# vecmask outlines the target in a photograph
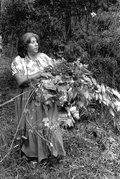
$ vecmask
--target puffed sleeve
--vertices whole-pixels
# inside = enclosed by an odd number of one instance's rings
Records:
[[[11,65],[12,75],[14,75],[19,72],[22,72],[20,73],[25,74],[25,71],[24,66],[22,60],[23,59],[19,56],[18,56],[12,61]]]

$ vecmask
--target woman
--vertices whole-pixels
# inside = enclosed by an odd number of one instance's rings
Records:
[[[47,158],[51,155],[56,156],[54,157],[61,156],[65,156],[65,152],[64,150],[61,131],[59,126],[56,127],[56,129],[49,133],[48,131],[46,132],[42,126],[44,118],[46,120],[46,113],[41,101],[39,105],[36,105],[37,97],[31,88],[31,82],[35,79],[40,77],[46,79],[52,76],[47,73],[43,70],[47,67],[52,66],[53,68],[54,63],[51,58],[49,58],[46,54],[38,52],[39,48],[39,39],[37,34],[31,33],[26,33],[19,39],[18,44],[18,56],[13,60],[11,64],[12,74],[14,75],[18,85],[17,95],[19,95],[15,101],[15,105],[16,119],[20,127],[21,134],[23,142],[21,147],[22,152],[26,157],[31,159],[36,158],[38,162],[42,161],[42,160]],[[51,122],[57,123],[58,116],[57,106],[54,101],[52,105],[48,111],[48,117]],[[47,135],[47,138],[44,137]]]

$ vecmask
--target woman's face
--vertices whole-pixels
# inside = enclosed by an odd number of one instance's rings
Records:
[[[31,37],[30,42],[28,45],[27,52],[28,50],[28,54],[34,55],[38,53],[39,45],[36,38],[35,37]]]

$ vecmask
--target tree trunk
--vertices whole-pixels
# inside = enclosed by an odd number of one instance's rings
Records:
[[[66,18],[65,25],[66,35],[66,39],[72,38],[71,37],[72,33],[71,24],[71,0],[69,0],[67,1],[66,12]]]

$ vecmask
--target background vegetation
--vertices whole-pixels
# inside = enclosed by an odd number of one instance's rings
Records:
[[[12,59],[17,54],[16,49],[18,39],[24,32],[31,31],[37,33],[40,37],[40,51],[44,52],[53,57],[58,58],[64,57],[69,62],[75,61],[79,58],[80,62],[83,63],[88,64],[88,69],[93,72],[93,75],[98,82],[120,90],[119,72],[120,58],[119,40],[120,32],[120,0],[93,0],[92,2],[89,0],[22,0],[1,0],[1,7],[0,30],[3,40],[3,53],[0,60],[0,71],[1,75],[0,80],[0,102],[2,103],[15,95],[16,84],[10,72],[10,63]],[[77,123],[76,127],[71,131],[64,131],[65,146],[67,151],[67,158],[63,160],[62,165],[51,170],[51,166],[41,165],[36,168],[36,170],[31,169],[29,165],[19,159],[20,154],[13,151],[9,157],[2,164],[2,170],[1,179],[6,178],[40,178],[40,177],[45,179],[50,178],[52,179],[57,178],[73,178],[78,179],[86,178],[119,179],[120,163],[119,147],[120,143],[119,138],[119,129],[113,128],[113,123],[110,123],[111,119],[107,117],[100,112],[94,112],[84,115],[80,124]],[[1,108],[1,123],[2,129],[0,132],[1,136],[0,156],[4,156],[9,147],[15,131],[14,118],[14,104],[12,104]],[[116,150],[115,156],[113,150]]]
[[[69,61],[73,61],[79,58],[83,62],[89,64],[89,68],[94,72],[95,77],[111,86],[115,87],[115,83],[114,78],[116,73],[116,69],[119,68],[119,58],[120,54],[119,49],[119,37],[120,31],[119,22],[120,15],[119,10],[120,6],[119,1],[115,0],[96,0],[92,1],[86,0],[57,0],[59,1],[51,0],[46,1],[38,0],[11,0],[7,1],[1,1],[2,7],[2,15],[1,24],[2,28],[3,43],[5,46],[6,55],[13,56],[15,52],[17,43],[19,36],[27,31],[32,31],[36,33],[40,36],[40,40],[41,44],[40,50],[46,52],[44,53],[53,54],[59,56],[64,54],[65,58]],[[118,83],[117,86],[119,88]]]

